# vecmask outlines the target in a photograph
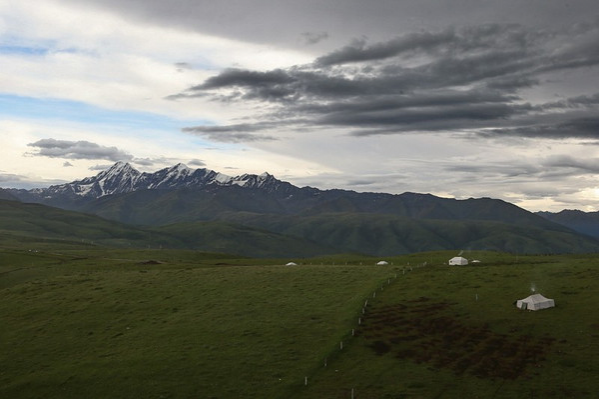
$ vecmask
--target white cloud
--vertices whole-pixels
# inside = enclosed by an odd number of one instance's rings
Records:
[[[33,8],[25,2],[0,2],[2,34],[0,44],[47,50],[38,54],[21,53],[0,54],[0,66],[4,75],[12,78],[1,83],[0,90],[24,96],[60,98],[84,102],[111,109],[139,110],[176,117],[222,120],[237,115],[234,110],[212,103],[197,101],[181,103],[164,100],[166,96],[171,95],[203,80],[218,69],[237,65],[257,69],[267,69],[283,65],[287,66],[308,61],[307,57],[299,53],[208,36],[188,31],[182,31],[130,22],[116,15],[90,8],[63,5],[59,2],[50,0],[36,3]],[[181,70],[176,63],[184,62],[196,68]]]
[[[50,138],[74,142],[85,141],[104,147],[116,147],[152,171],[181,161],[223,172],[258,173],[266,171],[295,184],[390,192],[417,191],[458,197],[487,196],[505,199],[529,208],[558,210],[562,207],[594,206],[597,184],[591,172],[599,167],[593,162],[580,159],[597,159],[599,151],[596,146],[581,146],[578,140],[564,141],[529,140],[515,137],[480,140],[456,140],[455,136],[406,134],[395,136],[352,137],[347,135],[352,128],[318,129],[299,131],[273,128],[265,133],[281,139],[242,144],[210,143],[174,128],[119,125],[110,121],[69,121],[63,116],[29,118],[4,114],[0,124],[0,170],[4,176],[16,176],[22,184],[46,185],[57,181],[68,181],[88,176],[98,160],[79,159],[70,167],[64,167],[66,159],[26,156],[32,149],[27,144]],[[242,125],[257,122],[269,105],[254,102],[218,103],[200,97],[176,101],[164,97],[182,92],[229,67],[258,71],[268,71],[312,62],[314,46],[301,46],[306,52],[250,43],[240,34],[237,40],[202,34],[199,25],[161,23],[154,25],[142,19],[128,19],[113,12],[82,5],[95,2],[46,0],[39,2],[0,0],[0,46],[12,46],[16,51],[0,51],[1,93],[38,98],[55,98],[85,103],[113,111],[140,111],[177,120],[206,121],[206,125]],[[351,37],[339,33],[350,31],[357,37],[362,33],[352,24],[339,23],[344,29],[325,24],[330,18],[324,15],[317,16],[323,26],[295,26],[294,41],[303,32],[330,32],[330,37],[322,42],[349,42]],[[534,103],[541,103],[564,85],[559,82],[522,92]],[[596,90],[581,76],[563,76],[571,90],[570,95],[585,93],[591,96]],[[397,20],[388,15],[385,32],[396,34]],[[373,8],[369,3],[352,1],[360,10]],[[377,15],[366,16],[375,32]],[[365,20],[356,12],[354,22],[360,23]],[[248,22],[244,28],[248,32],[256,26]],[[411,2],[415,9],[422,2]],[[194,125],[185,121],[180,127]],[[311,39],[325,38],[322,33]],[[303,8],[295,1],[292,7]]]
[[[98,159],[86,159],[79,157],[73,167],[63,168],[65,161],[74,159],[68,152],[62,157],[49,157],[33,155],[36,149],[29,144],[50,139],[74,144],[82,141],[80,137],[85,137],[85,141],[95,144],[101,148],[109,148],[118,147],[118,151],[133,157],[130,161],[146,171],[153,171],[181,162],[185,163],[194,160],[192,167],[199,167],[199,162],[203,162],[204,167],[225,173],[228,168],[238,169],[242,173],[261,173],[266,171],[277,176],[303,176],[314,170],[331,171],[316,161],[304,160],[292,154],[274,154],[255,148],[235,144],[215,145],[208,145],[200,140],[196,140],[183,133],[145,130],[144,135],[132,135],[120,130],[117,126],[64,122],[59,122],[52,120],[16,120],[12,121],[0,120],[0,146],[3,150],[3,156],[0,160],[0,169],[3,173],[22,176],[17,187],[42,187],[57,183],[71,181],[88,176],[98,163]]]

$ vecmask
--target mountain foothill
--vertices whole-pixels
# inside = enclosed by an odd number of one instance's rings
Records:
[[[541,254],[598,252],[599,248],[599,215],[577,211],[565,211],[557,214],[546,212],[532,213],[502,200],[489,198],[452,199],[410,192],[399,194],[360,192],[339,189],[323,190],[311,187],[298,187],[267,174],[245,174],[233,177],[207,169],[192,169],[180,164],[151,173],[140,172],[127,163],[119,162],[94,176],[69,183],[34,189],[0,189],[0,240],[41,238],[92,242],[96,245],[191,249],[257,257],[305,257],[328,254],[349,253],[383,256],[434,250],[489,250]]]

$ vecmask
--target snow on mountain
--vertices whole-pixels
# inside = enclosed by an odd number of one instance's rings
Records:
[[[230,179],[230,184],[233,184],[248,188],[268,188],[281,182],[266,172],[260,175],[244,174]]]
[[[279,184],[292,185],[280,181],[268,173],[264,173],[260,175],[246,174],[233,177],[207,169],[192,169],[181,163],[152,173],[141,173],[128,163],[122,162],[117,162],[108,169],[99,173],[95,176],[65,184],[52,186],[46,189],[36,189],[36,194],[46,198],[51,198],[63,195],[74,197],[98,198],[107,195],[125,193],[146,189],[173,189],[186,187],[193,188],[202,188],[210,185],[225,186],[238,186],[246,188],[254,188],[272,190],[276,190]]]
[[[47,195],[67,194],[71,193],[79,196],[92,197],[99,197],[110,194],[130,191],[134,190],[141,176],[140,172],[133,168],[130,164],[122,162],[117,162],[108,169],[93,177],[88,177],[81,180],[61,185],[52,186],[45,190],[46,197]]]

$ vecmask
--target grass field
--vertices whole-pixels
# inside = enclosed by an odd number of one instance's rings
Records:
[[[290,267],[260,264],[246,259],[213,259],[208,261],[199,254],[174,251],[93,253],[88,251],[53,253],[6,251],[1,254],[2,272],[0,347],[0,397],[21,398],[141,397],[258,398],[283,396],[314,367],[350,325],[365,292],[373,288],[389,274],[389,270],[342,265]]]
[[[597,256],[510,257],[480,254],[483,263],[479,266],[454,267],[430,265],[414,268],[377,294],[377,301],[371,301],[353,342],[335,362],[322,370],[298,393],[297,398],[351,398],[371,398],[594,398],[599,390],[599,315],[596,311],[599,273]],[[529,295],[531,286],[557,301],[555,308],[537,312],[522,311],[515,308],[513,301]]]
[[[599,327],[598,298],[599,256],[521,256],[484,252],[468,253],[464,256],[482,260],[479,266],[448,267],[442,264],[455,254],[446,252],[416,254],[388,259],[390,266],[373,266],[378,259],[343,256],[305,260],[285,259],[260,260],[186,251],[136,251],[77,248],[37,251],[0,249],[0,398],[346,398],[592,398],[599,390]],[[556,301],[556,308],[535,312],[518,311],[512,302],[530,294],[531,286]],[[294,267],[280,266],[290,260],[304,264]]]

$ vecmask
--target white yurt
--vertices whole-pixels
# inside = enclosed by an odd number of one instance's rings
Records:
[[[457,256],[459,257],[454,257],[449,260],[449,265],[468,265],[468,260],[465,258],[461,257]]]
[[[293,262],[290,262],[285,265],[287,266],[297,266],[297,263]]]
[[[517,300],[516,305],[519,309],[526,310],[532,310],[534,311],[554,307],[555,303],[553,299],[547,298],[540,294],[533,294],[526,298],[519,300]]]
[[[376,265],[386,265],[390,264],[386,261],[382,260],[378,262],[377,261]]]

